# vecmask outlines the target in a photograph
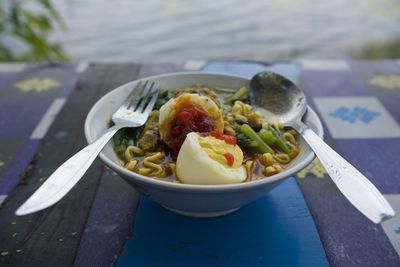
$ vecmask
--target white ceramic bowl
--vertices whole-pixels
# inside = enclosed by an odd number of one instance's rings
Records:
[[[249,203],[259,198],[277,186],[285,179],[293,175],[305,167],[314,159],[315,155],[302,138],[301,138],[299,155],[294,159],[289,167],[281,173],[268,178],[244,183],[227,185],[197,185],[173,183],[146,177],[130,171],[121,166],[113,150],[111,142],[109,142],[100,154],[100,159],[142,194],[170,210],[184,215],[198,217],[210,217],[222,215],[232,212]],[[176,88],[190,86],[199,83],[209,86],[214,86],[235,89],[249,84],[249,78],[231,75],[208,73],[186,73],[173,73],[149,77],[145,79],[155,81],[163,88]],[[107,129],[106,121],[114,111],[118,108],[130,91],[138,81],[132,81],[111,91],[100,99],[91,109],[85,121],[85,135],[89,144]],[[304,120],[319,136],[323,136],[323,127],[315,112],[309,107]]]

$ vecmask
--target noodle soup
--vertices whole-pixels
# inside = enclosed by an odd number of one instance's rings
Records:
[[[186,88],[166,89],[160,91],[157,101],[145,125],[137,128],[126,128],[119,131],[113,138],[113,144],[114,150],[124,168],[152,179],[159,179],[176,183],[201,184],[227,184],[247,182],[262,179],[266,179],[283,171],[300,152],[298,134],[292,129],[283,127],[274,115],[259,109],[254,109],[250,104],[247,87],[243,87],[234,89],[212,88],[202,85],[194,85]]]

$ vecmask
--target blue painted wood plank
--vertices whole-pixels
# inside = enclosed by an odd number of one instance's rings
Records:
[[[128,241],[116,266],[148,266],[152,265],[197,266],[323,266],[329,266],[314,223],[303,197],[294,178],[290,178],[268,194],[234,213],[226,216],[204,219],[185,217],[166,210],[154,202],[143,197],[137,216],[135,227],[135,237]]]

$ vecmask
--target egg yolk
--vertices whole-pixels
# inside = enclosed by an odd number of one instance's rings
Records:
[[[238,168],[242,166],[243,158],[243,153],[239,146],[231,144],[226,143],[224,140],[218,139],[211,135],[204,137],[199,137],[198,142],[200,145],[201,149],[205,151],[210,158],[229,168]]]
[[[187,134],[191,132],[198,132],[200,133],[213,131],[215,127],[212,118],[205,112],[199,107],[195,104],[190,102],[189,103],[185,103],[181,110],[175,115],[175,120],[171,123],[168,135],[168,139],[167,141],[170,148],[178,152],[185,139]]]

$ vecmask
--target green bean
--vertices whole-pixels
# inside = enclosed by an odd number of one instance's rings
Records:
[[[265,143],[259,135],[247,124],[243,124],[240,128],[241,131],[252,140],[257,142],[258,143],[258,147],[262,153],[268,153],[275,154],[275,152],[269,145]]]
[[[252,140],[248,143],[248,147],[253,147],[251,148],[258,147],[258,143],[256,141]]]
[[[278,131],[273,127],[270,125],[269,124],[268,128],[272,133],[277,140],[276,141],[277,146],[285,153],[287,154],[291,152],[291,148],[290,147],[286,142],[281,135],[279,131]]]
[[[246,94],[248,90],[247,91],[247,87],[242,87],[240,88],[230,97],[226,99],[225,98],[224,104],[231,104],[232,102],[241,98]]]
[[[263,140],[269,145],[272,145],[276,143],[277,139],[270,130],[266,130],[265,132],[260,135]]]

